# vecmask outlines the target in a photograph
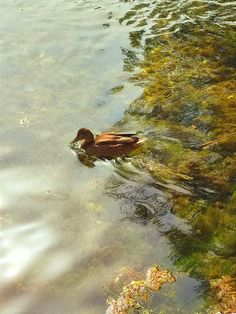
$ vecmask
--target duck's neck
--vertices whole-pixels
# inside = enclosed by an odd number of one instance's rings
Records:
[[[86,136],[86,138],[82,141],[81,146],[82,149],[85,149],[89,146],[94,142],[94,136],[92,132],[89,132]]]

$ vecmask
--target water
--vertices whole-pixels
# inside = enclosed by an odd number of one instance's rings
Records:
[[[41,1],[33,3],[18,1],[8,1],[1,4],[1,157],[1,169],[0,178],[1,186],[0,245],[1,285],[0,289],[2,313],[6,314],[105,313],[107,307],[106,300],[110,292],[106,289],[122,267],[129,267],[142,270],[154,264],[159,264],[177,274],[179,269],[175,262],[181,256],[174,248],[169,233],[188,235],[193,231],[189,221],[173,214],[173,195],[192,195],[191,187],[173,182],[154,179],[151,175],[128,162],[118,164],[108,161],[98,161],[93,169],[80,164],[67,145],[80,127],[88,127],[95,131],[110,130],[120,121],[129,107],[143,92],[143,84],[132,84],[129,71],[134,70],[137,59],[129,51],[133,51],[132,34],[136,29],[134,23],[124,23],[124,18],[134,4],[126,1]],[[205,290],[204,281],[183,272],[172,286],[176,292],[172,298],[160,293],[153,302],[170,313],[191,313],[202,310],[206,300],[201,296]],[[115,128],[131,131],[144,131],[152,137],[152,128],[129,117],[127,122]],[[135,54],[143,60],[142,50],[137,49]],[[173,12],[178,5],[167,2]],[[224,23],[231,19],[220,17]],[[147,11],[141,14],[144,19]]]

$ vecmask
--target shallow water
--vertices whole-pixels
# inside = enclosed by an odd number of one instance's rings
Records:
[[[1,268],[0,289],[2,314],[27,313],[37,314],[46,313],[104,313],[107,307],[106,300],[109,293],[105,290],[121,267],[147,268],[154,264],[160,264],[176,273],[179,269],[174,262],[179,256],[167,234],[172,230],[178,234],[191,234],[192,227],[187,220],[175,216],[172,211],[173,195],[189,195],[193,193],[189,186],[154,179],[144,171],[140,171],[128,161],[124,162],[97,161],[95,168],[89,168],[80,163],[69,149],[68,144],[80,127],[89,127],[95,131],[110,130],[120,121],[131,103],[141,95],[144,87],[131,83],[129,70],[134,70],[137,60],[129,54],[129,49],[133,49],[131,39],[136,23],[126,23],[124,18],[132,7],[135,1],[43,1],[28,3],[21,1],[9,1],[1,3],[1,93],[1,199],[0,262]],[[160,293],[153,302],[169,313],[192,313],[203,310],[206,301],[202,296],[205,290],[204,281],[183,272],[172,286],[176,292],[172,298]],[[128,123],[119,126],[127,131],[146,131],[146,135],[152,136],[152,130],[131,119]],[[169,17],[176,21],[175,11],[183,1],[171,4],[167,1],[169,11],[174,13]],[[217,15],[223,24],[231,19]],[[148,12],[146,7],[141,14],[144,19]],[[136,50],[137,55],[143,56],[141,50]],[[202,19],[207,16],[205,10]],[[222,6],[229,5],[225,1]],[[186,0],[186,5],[192,4]]]

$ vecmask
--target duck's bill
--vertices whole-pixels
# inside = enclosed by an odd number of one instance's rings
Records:
[[[73,144],[77,142],[78,141],[77,138],[75,138],[69,143],[72,144]]]

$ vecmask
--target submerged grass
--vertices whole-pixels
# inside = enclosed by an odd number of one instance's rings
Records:
[[[150,18],[159,15],[151,29],[154,36],[147,36],[146,23],[142,23],[145,14],[141,14],[141,9],[146,11],[148,6],[144,5],[130,11],[119,21],[124,22],[133,21],[136,15],[137,32],[132,32],[130,39],[134,50],[125,55],[125,64],[129,66],[128,70],[133,72],[133,67],[138,65],[140,70],[132,75],[131,81],[143,87],[143,94],[131,104],[119,125],[128,125],[134,121],[137,125],[142,126],[149,139],[145,146],[143,153],[133,159],[133,165],[149,172],[157,181],[172,182],[187,187],[193,195],[173,195],[174,204],[172,213],[186,220],[191,224],[192,230],[191,234],[184,234],[177,230],[169,230],[166,234],[173,244],[173,254],[172,258],[180,270],[189,272],[193,276],[209,281],[224,276],[235,276],[236,270],[236,218],[235,214],[236,202],[236,98],[235,88],[236,84],[235,60],[236,50],[236,36],[233,28],[210,23],[208,19],[196,19],[191,23],[182,24],[176,32],[172,32],[168,27],[164,33],[159,31],[171,23],[169,17],[156,6],[156,11],[151,13]],[[202,1],[202,6],[196,6],[195,10],[203,17],[209,5]],[[135,50],[141,47],[144,57],[137,60]],[[215,141],[204,149],[200,145],[210,141]]]

